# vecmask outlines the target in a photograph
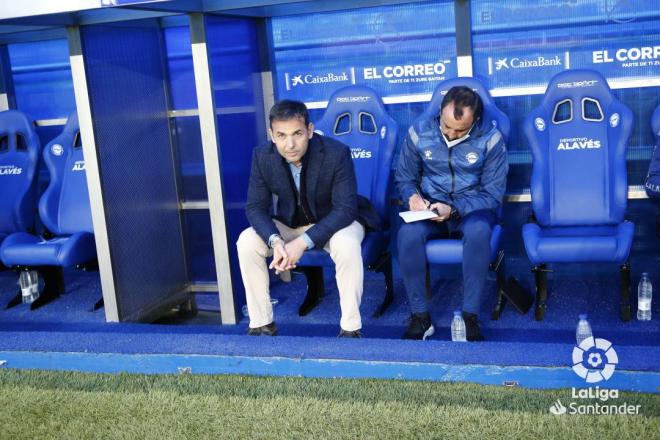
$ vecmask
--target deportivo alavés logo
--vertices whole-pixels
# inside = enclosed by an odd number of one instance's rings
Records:
[[[538,117],[534,119],[534,122],[535,126],[538,131],[544,131],[546,127],[545,122],[542,118]]]
[[[56,143],[51,146],[51,151],[53,155],[58,156],[62,156],[64,152],[64,149],[61,144]]]
[[[474,152],[469,152],[466,156],[466,161],[471,165],[477,162],[479,157],[478,153]]]
[[[614,113],[610,116],[609,121],[609,123],[612,128],[616,128],[618,125],[620,121],[620,116],[618,113]]]
[[[366,150],[362,148],[356,147],[358,148],[351,148],[351,157],[354,159],[368,159],[372,158],[372,152],[368,150]]]
[[[560,138],[557,148],[558,151],[565,150],[584,150],[601,149],[601,142],[599,139],[595,139],[584,137],[575,137],[571,138]]]
[[[23,169],[20,167],[13,165],[4,165],[0,166],[0,176],[19,175],[22,173]]]
[[[577,346],[573,350],[572,356],[573,364],[572,368],[574,372],[588,383],[595,383],[607,380],[612,376],[618,363],[618,356],[610,341],[600,338],[595,338],[591,337],[584,340]]]

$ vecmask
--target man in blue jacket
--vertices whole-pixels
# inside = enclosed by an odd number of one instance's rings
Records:
[[[660,106],[656,108],[652,117],[652,122],[656,143],[649,166],[648,173],[645,180],[645,189],[647,194],[650,199],[653,199],[660,204]],[[656,217],[656,235],[660,238],[660,213]]]
[[[324,248],[335,262],[341,310],[340,337],[360,337],[361,319],[359,310],[363,286],[363,264],[361,254],[361,243],[365,232],[358,220],[357,184],[349,148],[337,141],[314,133],[305,105],[301,102],[285,100],[273,106],[269,114],[271,142],[256,148],[253,153],[246,207],[246,214],[251,227],[242,232],[237,242],[240,269],[245,288],[250,321],[248,335],[275,335],[276,331],[269,291],[269,278],[266,257],[274,257],[269,267],[279,273],[294,268],[305,251],[314,248]],[[278,198],[273,207],[273,196]]]
[[[660,199],[660,148],[656,146],[649,165],[649,169],[645,181],[645,188],[647,195],[651,198],[656,198]]]
[[[505,190],[508,168],[505,146],[500,132],[493,126],[480,126],[483,105],[478,95],[468,87],[454,87],[448,91],[442,102],[439,116],[416,122],[409,130],[401,152],[396,173],[396,180],[401,196],[411,210],[434,210],[438,216],[429,220],[403,224],[398,234],[399,263],[412,314],[404,339],[425,339],[434,333],[426,299],[426,278],[427,266],[425,245],[428,238],[457,232],[463,235],[463,314],[469,341],[483,340],[477,318],[489,263],[491,230],[496,221]]]

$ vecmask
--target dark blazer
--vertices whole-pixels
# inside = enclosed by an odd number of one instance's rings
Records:
[[[357,220],[358,214],[357,184],[349,148],[338,141],[315,133],[310,141],[305,157],[307,169],[303,171],[307,200],[313,216],[318,221],[306,233],[318,248],[323,247],[333,234]],[[253,152],[246,207],[246,214],[249,222],[266,244],[271,235],[279,233],[272,219],[276,218],[287,226],[291,227],[297,202],[295,190],[291,182],[289,168],[271,141],[266,144],[258,147]],[[277,196],[277,215],[273,216],[272,203],[272,194]]]

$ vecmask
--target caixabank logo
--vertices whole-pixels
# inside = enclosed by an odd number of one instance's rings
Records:
[[[640,413],[641,405],[634,405],[619,401],[620,395],[618,389],[602,387],[598,385],[582,388],[572,387],[570,399],[557,399],[549,408],[550,413],[556,415],[616,415],[635,415]],[[602,338],[589,337],[583,340],[579,345],[575,346],[572,352],[572,371],[589,385],[608,381],[614,374],[619,361],[618,356],[611,342]]]
[[[561,55],[558,54],[554,55],[520,56],[511,56],[495,58],[491,57],[487,58],[488,66],[488,74],[492,76],[498,73],[501,73],[518,70],[524,70],[531,71],[546,68],[570,66],[569,56],[569,52],[565,52]]]
[[[286,90],[289,91],[302,86],[312,86],[330,83],[343,83],[355,85],[355,70],[354,66],[349,68],[337,71],[316,73],[297,73],[284,72]]]

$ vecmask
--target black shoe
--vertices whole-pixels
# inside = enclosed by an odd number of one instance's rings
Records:
[[[259,336],[263,335],[268,336],[276,336],[277,332],[277,328],[274,322],[261,327],[253,328],[249,328],[247,334],[251,336]]]
[[[423,340],[434,334],[434,328],[432,324],[430,316],[428,312],[421,313],[415,313],[411,315],[409,324],[403,337],[404,339]]]
[[[340,329],[340,334],[339,332],[338,338],[362,338],[361,333],[360,329],[359,329],[352,331],[347,331],[343,329]]]
[[[481,333],[478,318],[476,314],[468,313],[463,311],[463,318],[465,322],[466,330],[466,339],[471,342],[476,341],[484,341],[484,338]]]

